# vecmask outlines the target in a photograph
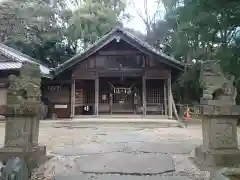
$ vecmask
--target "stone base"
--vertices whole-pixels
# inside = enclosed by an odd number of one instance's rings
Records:
[[[231,167],[235,166],[239,164],[240,164],[240,150],[238,149],[221,149],[217,150],[207,149],[202,146],[200,146],[195,148],[195,157],[198,163],[200,163],[201,166],[206,167],[214,167],[218,166]]]
[[[228,99],[226,100],[211,100],[201,99],[200,102],[201,105],[206,105],[213,106],[211,105],[216,106],[223,106],[221,105],[228,106],[233,106],[237,104],[233,101]]]
[[[212,180],[235,180],[240,178],[240,168],[223,168],[219,170],[216,171],[216,173],[215,171],[211,177]]]
[[[24,149],[20,147],[4,147],[0,148],[0,161],[5,162],[10,158],[13,157],[19,157],[21,158],[27,155],[28,163],[29,167],[32,169],[38,166],[45,161],[47,157],[46,156],[46,146],[36,146],[32,147],[29,148],[25,149]]]

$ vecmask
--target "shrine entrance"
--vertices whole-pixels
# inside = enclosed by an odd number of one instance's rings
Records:
[[[149,114],[154,115],[167,115],[167,98],[166,85],[164,80],[160,79],[145,79],[141,76],[135,76],[101,77],[101,76],[95,80],[75,80],[75,96],[73,96],[75,109],[74,110],[75,115],[96,115],[129,114],[134,114],[145,115]]]
[[[141,81],[142,81],[141,77],[113,77],[115,78],[109,77],[110,78],[105,77],[99,79],[100,84],[99,89],[99,113],[118,114],[125,113],[123,114],[129,113],[134,114],[132,113],[137,113],[139,108],[137,107],[141,106],[141,99],[142,95],[141,90]]]

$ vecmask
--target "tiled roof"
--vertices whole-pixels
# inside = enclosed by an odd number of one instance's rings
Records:
[[[17,69],[21,68],[22,64],[23,63],[15,62],[0,62],[0,70],[6,70]]]
[[[132,40],[147,50],[163,59],[165,59],[165,63],[169,63],[170,64],[175,68],[180,69],[178,70],[183,71],[184,67],[184,65],[183,64],[172,57],[167,55],[160,51],[152,47],[152,46],[136,37],[131,33],[119,27],[117,27],[102,37],[90,46],[84,51],[78,54],[65,62],[57,67],[54,71],[55,71],[55,74],[57,74],[67,69],[77,63],[86,58],[97,51],[102,47],[106,45],[116,38],[114,35],[115,33],[119,32]]]
[[[19,51],[16,50],[5,45],[1,43],[0,44],[0,54],[1,54],[14,61],[10,62],[0,62],[0,70],[13,69],[17,69],[21,67],[22,62],[26,62],[25,61],[38,64],[40,67],[41,73],[42,71],[43,76],[47,77],[51,77],[51,71],[48,67],[43,65],[35,59],[31,58],[31,57],[24,54]]]

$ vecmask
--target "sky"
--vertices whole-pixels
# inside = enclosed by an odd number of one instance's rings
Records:
[[[131,28],[141,32],[143,33],[147,32],[145,30],[145,26],[142,20],[137,13],[137,11],[140,12],[144,12],[144,1],[146,0],[130,0],[126,0],[127,4],[126,12],[130,14],[131,18],[130,21],[126,22],[125,20],[123,23],[125,27]],[[156,0],[147,0],[148,10],[148,14],[152,17],[156,11],[157,7]],[[165,7],[161,6],[160,7],[161,16],[165,15],[164,14],[164,8]],[[135,5],[129,3],[132,1]],[[69,6],[71,9],[71,6],[69,2]],[[69,1],[71,0],[67,0]]]
[[[144,0],[133,0],[135,5],[135,9],[133,5],[128,5],[126,9],[126,13],[127,11],[132,17],[132,19],[128,22],[124,22],[124,25],[129,28],[132,28],[139,31],[143,33],[145,33],[145,26],[142,20],[137,13],[137,10],[141,12],[144,12]],[[154,14],[155,13],[157,8],[157,4],[154,2],[157,0],[147,0],[148,6],[148,13],[152,18]],[[160,5],[160,16],[163,16],[160,18],[163,18],[164,13],[164,9],[163,5]]]

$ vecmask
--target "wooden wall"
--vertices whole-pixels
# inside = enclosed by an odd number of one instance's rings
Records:
[[[54,85],[44,85],[44,93],[43,91],[45,102],[46,100],[49,107],[48,114],[48,115],[50,118],[53,113],[57,114],[57,117],[62,118],[66,118],[70,117],[71,106],[70,95],[70,84],[59,85],[59,89],[57,84]]]
[[[72,78],[75,79],[95,79],[99,76],[111,77],[112,76],[141,76],[145,74],[146,79],[167,79],[169,76],[170,71],[168,66],[167,68],[167,66],[160,63],[149,57],[142,57],[144,61],[141,67],[136,68],[136,64],[133,68],[122,68],[121,70],[120,66],[116,65],[116,67],[107,67],[111,65],[109,65],[106,60],[107,60],[107,56],[104,56],[94,55],[85,60],[84,60],[79,64],[75,66],[72,72]],[[99,66],[99,63],[100,59],[105,60],[102,64],[104,65]],[[111,61],[111,59],[108,60]]]

